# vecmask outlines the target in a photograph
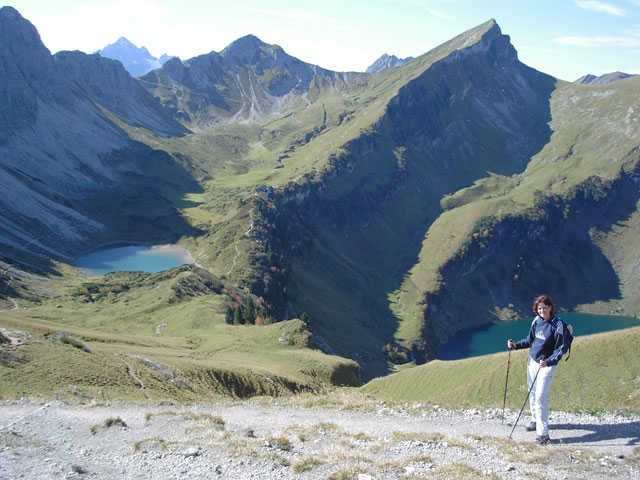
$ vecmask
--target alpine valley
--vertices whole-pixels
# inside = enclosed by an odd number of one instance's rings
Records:
[[[48,52],[35,27],[10,6],[0,11],[0,332],[13,347],[0,350],[0,386],[5,397],[46,394],[192,399],[222,392],[238,396],[320,390],[331,385],[351,385],[434,359],[441,344],[466,328],[529,315],[533,296],[551,291],[565,309],[640,317],[640,78],[631,76],[602,84],[567,83],[522,64],[509,38],[492,19],[420,56],[374,73],[330,71],[301,61],[249,34],[224,48],[183,61],[175,57],[136,79],[116,60],[76,51]],[[158,273],[118,272],[93,278],[71,266],[75,257],[110,244],[177,244],[189,250],[196,263]],[[639,394],[624,404],[631,410],[640,411]],[[638,338],[638,328],[617,340]],[[591,349],[598,352],[598,337],[591,337]]]

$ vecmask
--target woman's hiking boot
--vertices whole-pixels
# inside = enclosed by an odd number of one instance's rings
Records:
[[[549,436],[547,435],[536,436],[536,442],[540,445],[545,445],[549,443],[551,441]]]

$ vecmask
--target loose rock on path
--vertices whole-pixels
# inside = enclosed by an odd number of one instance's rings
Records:
[[[533,443],[535,435],[524,430],[524,422],[516,430],[513,441],[507,439],[511,426],[502,424],[498,410],[451,410],[420,404],[392,408],[380,404],[361,412],[348,407],[316,408],[293,405],[284,406],[277,400],[227,402],[205,406],[144,406],[128,404],[105,406],[86,406],[54,401],[42,404],[25,400],[0,402],[0,479],[69,479],[84,478],[117,479],[343,479],[457,478],[562,479],[640,479],[640,418],[611,415],[598,416],[552,413],[552,445],[541,447]]]

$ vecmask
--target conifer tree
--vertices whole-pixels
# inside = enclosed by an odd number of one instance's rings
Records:
[[[235,325],[239,325],[243,323],[240,307],[235,307],[234,310],[234,317],[233,324]]]
[[[243,319],[245,324],[254,324],[256,315],[255,312],[255,308],[252,300],[250,296],[244,309],[243,310]]]

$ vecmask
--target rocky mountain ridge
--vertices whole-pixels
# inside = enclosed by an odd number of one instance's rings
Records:
[[[287,54],[280,46],[266,44],[253,35],[248,35],[233,42],[220,52],[213,52],[184,61],[176,58],[170,60],[160,69],[151,72],[141,78],[142,84],[166,106],[174,111],[177,118],[195,128],[207,128],[221,123],[244,122],[255,122],[284,115],[301,102],[313,102],[321,88],[347,89],[361,78],[362,74],[333,72],[304,62]]]
[[[550,203],[535,203],[539,190],[565,196],[589,177],[615,179],[624,163],[627,174],[637,155],[634,79],[601,87],[566,84],[522,64],[510,40],[493,20],[466,32],[409,63],[374,74],[332,72],[304,62],[248,34],[222,50],[183,61],[175,58],[139,79],[133,79],[117,61],[75,52],[48,53],[33,26],[9,6],[0,10],[0,67],[9,73],[0,79],[0,93],[10,100],[0,108],[0,183],[8,194],[0,199],[2,259],[18,261],[35,254],[48,268],[50,259],[67,260],[76,252],[107,241],[181,241],[189,243],[206,268],[250,294],[232,300],[238,309],[243,298],[257,298],[275,320],[306,315],[317,347],[359,361],[366,378],[388,372],[392,364],[432,358],[435,344],[466,325],[490,321],[493,314],[466,282],[489,278],[499,286],[487,298],[504,303],[511,294],[518,310],[541,284],[533,280],[520,290],[509,290],[506,264],[495,248],[465,248],[470,238],[483,245],[529,245],[537,239],[530,229],[474,228],[498,211],[502,220],[529,207],[551,208]],[[635,294],[631,288],[583,298],[585,304]],[[570,235],[558,237],[557,251],[566,251],[579,243]],[[483,305],[474,318],[457,304]],[[637,248],[629,241],[624,253],[635,263]],[[614,281],[621,267],[609,263],[608,279]],[[486,259],[500,260],[503,270],[492,271]],[[578,288],[590,293],[587,276],[580,276]],[[634,212],[632,194],[619,201]],[[633,271],[621,275],[629,285],[636,275]],[[620,251],[609,238],[602,247]],[[459,295],[434,297],[444,289]],[[622,235],[625,239],[635,231],[633,224]],[[610,260],[598,258],[603,271]]]
[[[606,85],[620,80],[637,76],[635,75],[617,71],[597,76],[590,74],[585,75],[575,80],[575,83],[583,84],[588,85]]]
[[[268,220],[270,225],[281,225],[306,234],[303,238],[290,232],[279,232],[279,241],[269,241],[270,245],[283,245],[288,251],[282,252],[290,271],[287,286],[289,301],[318,320],[314,331],[331,344],[337,353],[351,357],[355,350],[367,377],[385,364],[381,353],[385,344],[393,342],[393,332],[399,325],[394,313],[370,298],[382,298],[401,284],[411,251],[416,252],[419,240],[440,211],[439,198],[485,175],[487,170],[514,173],[522,171],[530,157],[549,140],[549,112],[546,100],[554,86],[554,79],[521,64],[513,47],[494,22],[489,22],[460,40],[461,48],[430,66],[403,87],[389,103],[384,116],[372,126],[368,133],[345,145],[343,154],[334,160],[333,166],[315,187],[294,190],[301,200],[289,203],[293,192],[277,202],[272,212],[286,216],[287,220]],[[341,194],[330,193],[350,177],[362,179],[341,188]],[[316,291],[318,298],[332,298],[334,303],[316,302],[308,291]],[[330,332],[350,329],[344,340]],[[323,278],[310,272],[328,272],[329,278]],[[291,252],[291,245],[301,242],[305,245]],[[368,291],[368,296],[354,296],[354,291]],[[404,232],[401,239],[391,232]],[[414,354],[420,356],[420,346]]]
[[[53,57],[42,43],[36,29],[13,8],[4,6],[0,11],[0,64],[6,73],[0,79],[0,91],[8,100],[0,109],[0,182],[5,193],[0,201],[0,211],[4,220],[0,228],[0,240],[5,246],[7,256],[37,253],[45,258],[67,258],[72,250],[90,240],[112,237],[105,224],[104,206],[92,204],[90,199],[108,191],[122,190],[141,180],[132,178],[147,167],[144,162],[156,155],[148,148],[134,143],[113,119],[112,115],[120,115],[122,121],[156,130],[160,134],[183,135],[186,131],[156,101],[129,76],[120,63],[94,55],[86,55],[79,52],[61,52]],[[161,169],[174,169],[176,186],[191,182],[181,169],[167,161]],[[122,176],[126,170],[129,180]]]

